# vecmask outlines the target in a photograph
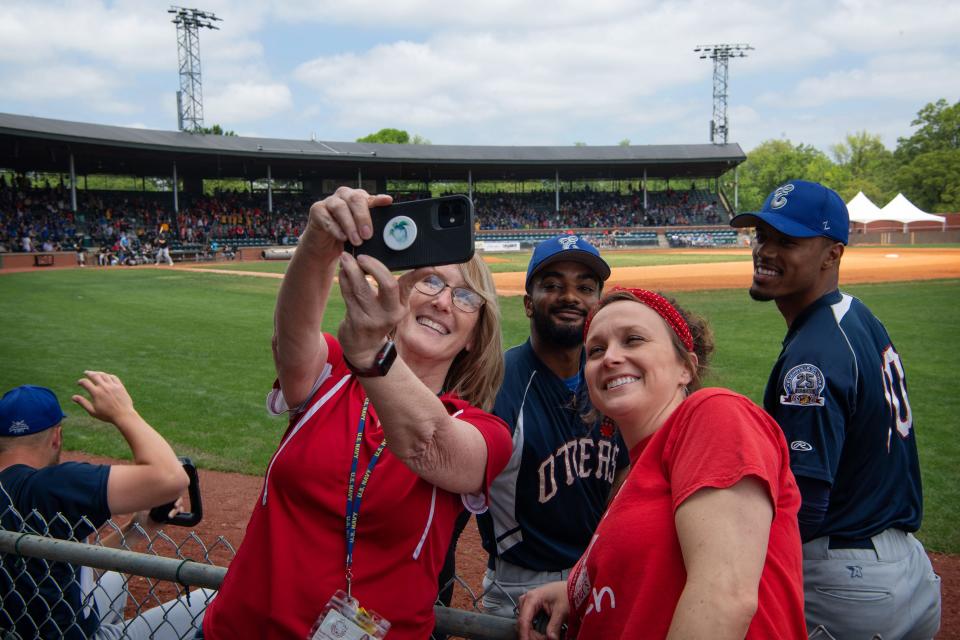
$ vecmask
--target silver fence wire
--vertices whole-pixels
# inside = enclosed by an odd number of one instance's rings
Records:
[[[209,543],[190,530],[175,538],[174,530],[162,530],[152,536],[136,523],[123,528],[111,519],[98,530],[86,518],[74,523],[59,515],[48,522],[36,511],[22,516],[0,492],[0,524],[0,640],[80,638],[185,640],[194,638],[200,626],[204,610],[217,591],[236,550],[222,535]],[[482,614],[484,598],[494,597],[509,612],[517,601],[497,583],[488,584],[478,593],[461,576],[453,575],[441,591],[435,608],[436,624],[432,639],[461,638],[472,640],[512,640],[516,638],[515,619]],[[452,599],[466,606],[472,610],[449,607]]]

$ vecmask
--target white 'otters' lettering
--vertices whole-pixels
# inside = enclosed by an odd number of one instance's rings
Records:
[[[561,483],[571,486],[577,478],[585,479],[592,476],[612,483],[615,475],[619,446],[607,440],[596,442],[587,437],[568,441],[557,448],[554,453],[544,460],[539,467],[539,503],[545,503],[555,496]]]

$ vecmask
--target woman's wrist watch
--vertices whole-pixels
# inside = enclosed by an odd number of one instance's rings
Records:
[[[395,361],[397,354],[394,341],[390,338],[376,354],[372,366],[365,368],[359,368],[352,363],[344,356],[345,363],[354,375],[358,377],[378,377],[385,376]]]

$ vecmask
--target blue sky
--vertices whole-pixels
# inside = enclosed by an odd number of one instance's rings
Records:
[[[879,134],[890,149],[911,132],[910,121],[924,104],[939,99],[960,100],[960,1],[765,2],[757,0],[646,2],[642,0],[589,0],[450,2],[446,0],[259,0],[205,0],[192,6],[213,12],[222,19],[219,31],[202,30],[200,35],[205,120],[249,136],[350,141],[383,127],[400,127],[438,144],[605,145],[628,139],[634,144],[707,143],[712,104],[712,64],[692,51],[699,44],[748,43],[755,47],[747,58],[730,61],[730,138],[747,150],[772,137],[811,144],[826,151],[848,133],[863,130]],[[0,0],[0,111],[62,119],[169,130],[176,129],[177,54],[175,29],[164,3],[131,0],[117,2]]]

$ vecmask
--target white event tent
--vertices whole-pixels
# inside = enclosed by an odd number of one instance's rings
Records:
[[[946,217],[927,213],[920,210],[901,193],[896,196],[891,202],[881,209],[876,206],[871,200],[860,191],[847,205],[851,222],[859,222],[865,224],[877,221],[895,221],[903,224],[903,231],[907,232],[909,223],[920,221],[933,221],[940,222],[945,227]]]
[[[847,204],[850,222],[855,222],[866,223],[880,219],[877,217],[882,210],[875,204],[861,191]]]

